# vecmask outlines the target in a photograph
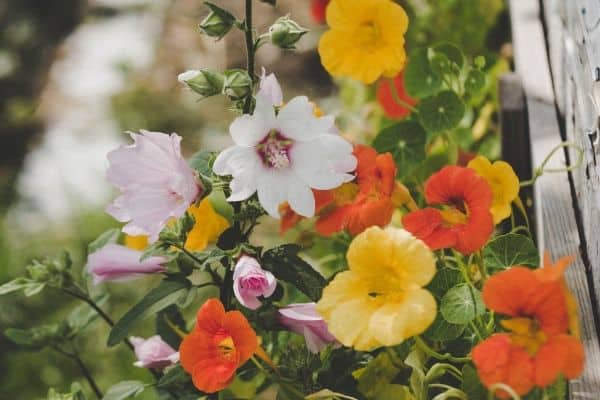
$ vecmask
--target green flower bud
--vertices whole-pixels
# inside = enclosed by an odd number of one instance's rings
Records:
[[[37,282],[44,282],[48,281],[51,277],[51,272],[47,266],[35,260],[34,259],[33,263],[27,266],[26,269],[28,276],[33,280]]]
[[[207,70],[189,70],[179,75],[178,80],[186,85],[195,92],[204,97],[208,97],[222,93],[224,82],[224,76],[218,72]]]
[[[293,49],[302,36],[309,31],[303,28],[299,24],[292,20],[287,16],[279,18],[269,29],[271,42],[275,45],[283,49]]]
[[[224,72],[225,78],[223,93],[232,100],[241,100],[251,94],[253,82],[247,71],[240,69],[232,69]]]
[[[207,17],[200,23],[200,29],[206,35],[220,39],[229,32],[235,23],[236,19],[231,13],[209,2],[205,2],[206,6],[211,10]]]

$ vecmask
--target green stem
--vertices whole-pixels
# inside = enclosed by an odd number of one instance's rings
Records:
[[[558,173],[565,172],[569,173],[574,171],[581,167],[584,157],[584,150],[576,144],[569,142],[563,142],[556,146],[555,146],[545,158],[540,166],[534,170],[534,175],[532,179],[525,181],[521,182],[520,185],[522,187],[532,186],[537,180],[540,177],[545,173]],[[550,162],[551,158],[560,150],[565,148],[572,148],[578,152],[578,158],[575,164],[564,168],[553,168],[545,169],[546,165]]]
[[[79,356],[75,353],[71,353],[66,351],[62,349],[57,346],[53,346],[52,348],[59,353],[71,359],[76,363],[98,399],[103,399],[103,394],[90,372]]]
[[[510,395],[512,400],[521,400],[521,397],[509,386],[505,384],[501,383],[497,383],[492,385],[488,388],[488,400],[494,400],[496,390],[502,390],[509,394]]]
[[[435,351],[424,341],[418,336],[415,336],[414,338],[416,346],[422,351],[426,354],[436,359],[441,360],[447,360],[452,362],[463,363],[468,362],[472,359],[469,357],[457,357],[453,356],[449,353],[442,354]]]

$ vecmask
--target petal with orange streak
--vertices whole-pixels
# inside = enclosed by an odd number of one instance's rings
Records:
[[[194,331],[186,336],[182,341],[179,348],[180,356],[180,362],[182,366],[188,373],[192,374],[197,364],[204,359],[214,359],[216,356],[216,350],[213,345],[212,336],[202,331]]]
[[[225,315],[223,327],[232,337],[236,351],[239,356],[239,365],[241,365],[247,361],[255,352],[258,346],[258,340],[256,334],[242,313],[238,311],[230,311]]]
[[[225,315],[225,310],[223,304],[216,298],[209,299],[202,305],[197,314],[197,321],[196,330],[202,330],[213,334],[217,332],[221,329]]]
[[[490,277],[486,282],[483,289],[483,299],[487,307],[499,313],[511,316],[522,316],[522,312],[526,305],[535,295],[535,291],[538,285],[538,281],[531,270],[523,267],[514,267],[506,271],[501,272]]]
[[[442,226],[442,217],[438,210],[430,208],[414,211],[407,214],[402,218],[402,222],[405,229],[410,232],[416,237],[424,241],[430,248],[434,250],[451,247],[456,244],[456,233],[450,229],[447,229]]]
[[[237,367],[237,363],[232,361],[220,360],[220,362],[215,362],[215,360],[207,359],[201,361],[196,365],[192,374],[192,380],[195,387],[206,393],[213,393],[221,390],[229,386],[235,377],[235,372]]]

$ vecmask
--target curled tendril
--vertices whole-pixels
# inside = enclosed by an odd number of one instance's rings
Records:
[[[520,187],[526,187],[534,185],[538,179],[545,173],[553,173],[572,172],[579,168],[582,165],[584,156],[584,150],[579,146],[570,142],[563,142],[553,148],[543,161],[539,167],[534,170],[534,175],[532,179],[520,183]],[[567,148],[571,148],[577,151],[578,157],[575,164],[562,168],[546,168],[546,166],[558,151]]]
[[[502,390],[506,392],[510,395],[512,400],[521,400],[521,398],[511,387],[506,384],[502,383],[497,383],[492,385],[487,389],[489,389],[488,394],[488,400],[494,400],[494,393],[498,390]]]

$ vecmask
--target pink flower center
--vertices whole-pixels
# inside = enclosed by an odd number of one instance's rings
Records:
[[[252,292],[258,292],[259,295],[268,285],[268,283],[264,276],[260,275],[254,275],[245,278],[241,280],[240,285],[243,289],[248,290]]]
[[[282,135],[279,131],[271,130],[267,136],[257,145],[257,151],[265,166],[270,168],[281,169],[289,167],[290,163],[290,159],[289,152],[292,145],[293,141]]]

